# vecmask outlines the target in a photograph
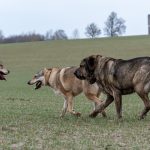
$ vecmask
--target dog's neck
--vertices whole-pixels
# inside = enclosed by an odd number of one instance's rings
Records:
[[[45,86],[50,86],[49,81],[50,76],[51,72],[49,71],[48,71],[45,76]]]
[[[50,71],[52,72],[48,72],[45,77],[45,83],[46,85],[52,87],[50,88],[55,88],[56,85],[55,85],[53,81],[56,80],[57,76],[56,74],[61,70],[58,68],[54,68]]]

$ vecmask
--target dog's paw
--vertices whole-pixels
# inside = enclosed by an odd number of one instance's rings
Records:
[[[82,116],[80,115],[82,114],[78,112],[77,111],[75,115],[78,117]]]
[[[140,120],[144,119],[144,116],[143,115],[139,115],[138,118],[138,120]]]
[[[64,116],[63,114],[60,114],[59,118],[60,117],[61,120]]]
[[[89,117],[94,118],[98,115],[98,112],[92,112],[89,116]]]
[[[107,116],[105,111],[103,111],[102,114],[102,115],[105,119]]]

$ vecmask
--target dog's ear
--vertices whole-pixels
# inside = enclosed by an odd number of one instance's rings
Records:
[[[44,68],[43,72],[45,75],[48,71],[49,73],[49,69],[45,68]]]
[[[47,72],[49,70],[46,68],[44,68],[44,72]]]
[[[46,70],[51,71],[52,71],[52,68],[49,68]]]
[[[95,70],[97,63],[96,56],[90,56],[86,61],[86,63],[88,71],[90,71],[90,72]]]
[[[52,72],[52,68],[47,68],[49,69],[45,68],[44,67],[44,72],[43,70],[44,74],[51,73]]]

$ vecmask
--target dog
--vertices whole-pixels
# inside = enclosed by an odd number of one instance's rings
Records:
[[[6,80],[5,76],[9,74],[11,72],[5,68],[1,63],[0,65],[0,80]]]
[[[118,118],[122,118],[122,95],[130,94],[136,92],[142,100],[145,106],[143,111],[141,112],[140,117],[139,119],[143,119],[146,115],[147,113],[150,109],[150,103],[149,99],[148,94],[150,91],[150,57],[139,57],[128,60],[116,59],[99,55],[92,55],[90,56],[85,58],[81,61],[80,66],[75,72],[76,77],[82,80],[87,80],[88,82],[92,84],[96,82],[101,90],[102,91],[107,95],[107,97],[106,101],[99,105],[93,112],[90,116],[92,117],[96,117],[98,113],[102,111],[104,109],[110,104],[114,101],[115,101],[116,110]]]
[[[102,101],[98,98],[101,92],[96,83],[91,85],[86,81],[82,81],[75,77],[74,73],[77,68],[78,67],[68,67],[64,68],[52,68],[46,69],[46,68],[37,73],[33,78],[33,79],[28,82],[29,85],[37,84],[36,85],[35,89],[39,89],[42,86],[48,86],[52,88],[55,92],[56,93],[62,95],[64,98],[64,103],[62,111],[60,117],[64,117],[64,116],[66,112],[67,111],[74,115],[78,116],[82,115],[78,112],[75,112],[74,108],[73,110],[73,98],[83,92],[86,97],[93,102],[94,102],[95,108],[94,106],[94,110],[97,105],[101,104]],[[104,117],[106,117],[106,115],[105,111],[102,111],[103,118]]]

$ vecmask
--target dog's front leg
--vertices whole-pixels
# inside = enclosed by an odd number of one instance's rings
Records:
[[[107,97],[106,101],[101,103],[101,104],[96,107],[96,108],[89,116],[93,118],[97,116],[99,112],[100,114],[106,107],[112,103],[114,99],[111,95],[107,95]]]
[[[122,117],[122,97],[120,93],[118,92],[114,92],[113,95],[115,103],[116,110],[118,119],[121,119]]]
[[[85,94],[88,99],[93,101],[94,103],[94,110],[93,111],[97,109],[95,108],[103,102],[98,98],[99,97],[94,95],[96,94],[91,94],[87,93]],[[103,109],[102,113],[103,117],[106,117],[107,116],[105,111]]]

